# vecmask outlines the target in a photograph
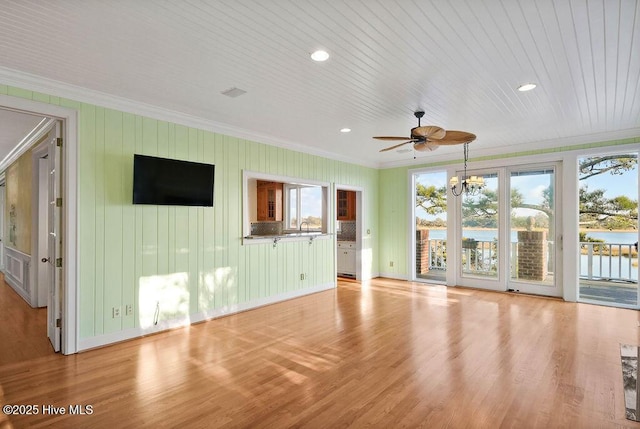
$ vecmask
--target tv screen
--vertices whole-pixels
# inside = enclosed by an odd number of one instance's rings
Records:
[[[209,164],[185,161],[134,154],[133,199],[133,204],[196,206],[213,207],[213,202],[215,165]]]

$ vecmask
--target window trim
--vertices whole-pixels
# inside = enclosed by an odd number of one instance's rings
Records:
[[[290,209],[291,208],[289,190],[296,189],[296,211],[297,217],[301,217],[302,202],[302,198],[301,192],[303,188],[318,187],[317,185],[304,184],[298,183],[283,183],[284,203],[284,213],[283,217],[285,218],[283,226],[285,230],[297,230],[300,228],[291,226]],[[326,212],[324,212],[324,203],[320,214],[320,216],[323,224],[326,216]],[[322,231],[322,224],[320,228],[310,228],[307,230],[314,232]]]
[[[241,200],[242,206],[242,216],[241,237],[249,237],[251,234],[251,216],[250,212],[255,203],[251,203],[250,199],[249,184],[250,180],[274,181],[283,183],[283,186],[289,184],[295,185],[318,186],[322,188],[322,227],[320,231],[312,231],[321,233],[319,238],[325,238],[329,237],[331,233],[330,228],[331,224],[330,206],[331,184],[330,182],[266,173],[249,170],[242,170],[242,196]],[[243,240],[244,244],[253,244],[274,241],[269,238]],[[302,238],[283,238],[282,241],[294,241]]]

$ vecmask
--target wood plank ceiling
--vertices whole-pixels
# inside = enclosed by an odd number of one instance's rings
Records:
[[[4,1],[0,1],[0,78],[32,75],[197,117],[229,133],[367,165],[385,166],[461,158],[461,147],[443,147],[432,153],[394,152],[378,153],[387,143],[370,139],[375,135],[407,135],[416,122],[411,112],[419,108],[427,111],[422,123],[473,132],[479,137],[472,147],[472,156],[577,143],[640,135],[640,7],[637,0],[419,0],[315,1],[311,0],[157,1]],[[310,61],[309,53],[322,47],[332,55],[324,64]],[[516,90],[519,84],[534,81],[539,87],[525,94]],[[247,92],[235,99],[220,93],[235,86]],[[353,129],[349,134],[338,132],[344,126]]]

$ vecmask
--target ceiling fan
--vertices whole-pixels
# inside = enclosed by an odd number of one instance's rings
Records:
[[[382,149],[380,152],[389,151],[409,143],[413,143],[414,149],[418,151],[431,151],[435,150],[442,145],[453,145],[469,143],[476,139],[476,135],[462,131],[445,130],[436,126],[421,126],[420,120],[424,115],[425,111],[417,111],[413,114],[418,120],[418,126],[411,129],[410,137],[380,136],[372,137],[381,140],[407,140],[402,143]]]

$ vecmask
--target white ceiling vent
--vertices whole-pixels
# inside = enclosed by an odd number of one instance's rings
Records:
[[[222,94],[229,97],[234,98],[238,97],[246,93],[247,91],[234,87],[221,92],[221,94]]]

